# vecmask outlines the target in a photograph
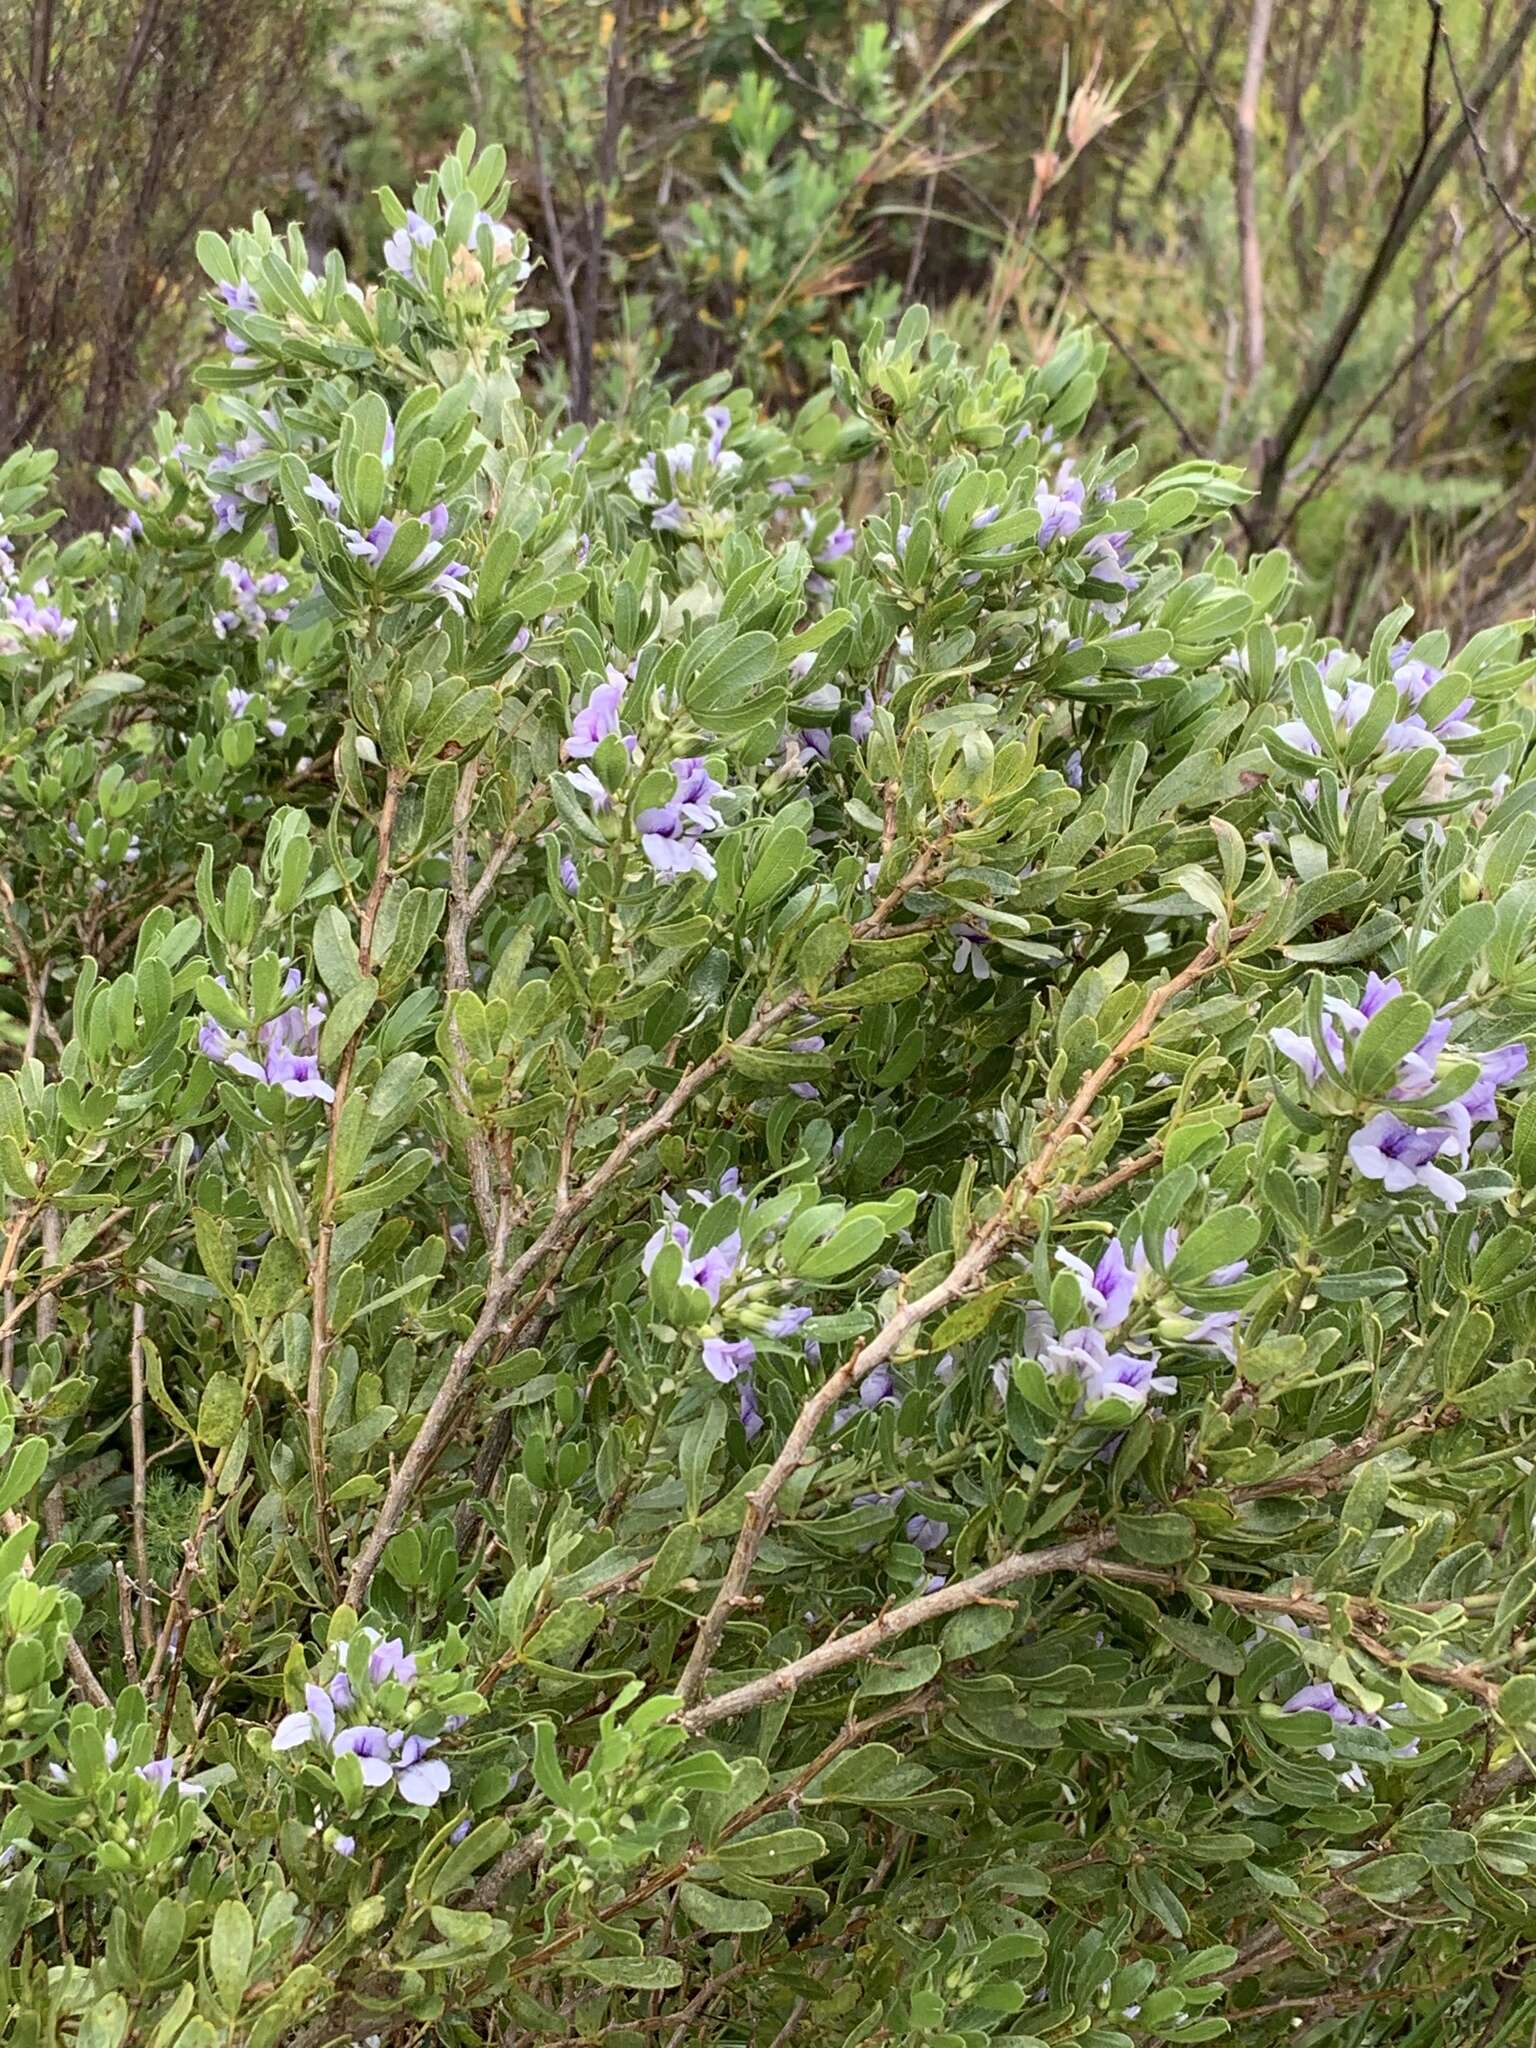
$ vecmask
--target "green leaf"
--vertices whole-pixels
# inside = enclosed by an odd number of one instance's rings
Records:
[[[1263,1235],[1263,1227],[1257,1215],[1243,1207],[1231,1207],[1207,1217],[1178,1248],[1169,1268],[1169,1281],[1176,1292],[1188,1285],[1197,1284],[1213,1272],[1247,1258]]]
[[[1119,1517],[1116,1523],[1116,1534],[1119,1547],[1134,1561],[1159,1566],[1181,1562],[1194,1554],[1195,1532],[1193,1524],[1182,1514],[1169,1512]]]
[[[603,1985],[638,1990],[657,1990],[674,1989],[683,1983],[684,1972],[681,1965],[671,1958],[659,1956],[635,1956],[629,1957],[578,1958],[571,1961],[571,1968]]]
[[[196,1432],[201,1443],[221,1449],[234,1441],[243,1418],[244,1396],[240,1381],[228,1373],[217,1372],[207,1381],[200,1400]]]
[[[1183,1617],[1160,1613],[1156,1625],[1159,1633],[1184,1655],[1211,1669],[1228,1676],[1238,1676],[1244,1670],[1246,1660],[1240,1647],[1219,1630]]]
[[[1353,1085],[1365,1096],[1381,1096],[1394,1079],[1401,1060],[1420,1043],[1433,1021],[1432,1006],[1421,997],[1406,992],[1388,1001],[1368,1022],[1351,1049],[1347,1072]]]
[[[712,1934],[739,1934],[761,1932],[772,1924],[772,1915],[768,1907],[760,1901],[725,1897],[686,1881],[679,1886],[678,1901],[683,1911],[697,1925]]]
[[[378,996],[379,986],[377,979],[370,974],[357,981],[340,996],[326,1018],[320,1035],[319,1050],[322,1063],[332,1067],[339,1061],[347,1044],[364,1023]]]
[[[334,998],[343,995],[362,978],[356,943],[350,924],[338,906],[328,903],[316,917],[313,939],[313,950],[316,967],[325,986]]]
[[[216,1909],[209,1938],[209,1962],[221,2010],[232,2019],[238,2013],[244,1998],[254,1946],[254,1925],[248,1908],[238,1899],[224,1899]]]
[[[40,1434],[22,1438],[0,1469],[0,1513],[9,1511],[30,1494],[43,1476],[49,1460],[49,1444]]]

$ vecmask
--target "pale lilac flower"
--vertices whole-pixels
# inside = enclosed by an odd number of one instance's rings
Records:
[[[1065,1332],[1044,1344],[1039,1361],[1049,1374],[1076,1377],[1082,1389],[1081,1410],[1091,1408],[1104,1399],[1113,1398],[1139,1409],[1152,1393],[1169,1394],[1177,1392],[1177,1380],[1156,1374],[1157,1354],[1138,1355],[1125,1351],[1110,1352],[1099,1330],[1085,1327]]]
[[[1118,1238],[1112,1238],[1093,1267],[1071,1252],[1059,1248],[1056,1261],[1078,1276],[1084,1310],[1091,1325],[1100,1330],[1113,1330],[1123,1323],[1129,1313],[1136,1289],[1136,1274],[1126,1259]]]
[[[345,1859],[350,1859],[354,1856],[356,1848],[356,1838],[349,1834],[338,1834],[334,1839],[332,1846],[334,1853]]]
[[[1037,542],[1043,548],[1060,539],[1069,538],[1077,532],[1083,520],[1084,490],[1082,482],[1073,472],[1071,462],[1064,462],[1059,469],[1053,487],[1041,479],[1036,486],[1035,505],[1041,519]]]
[[[720,1335],[705,1338],[702,1347],[702,1361],[707,1371],[720,1385],[729,1384],[750,1368],[756,1358],[756,1348],[750,1339],[729,1340]]]
[[[414,1681],[417,1669],[415,1657],[405,1651],[402,1639],[397,1637],[380,1641],[371,1651],[367,1668],[370,1682],[377,1685],[393,1679],[407,1686]]]
[[[467,1816],[451,1831],[449,1839],[451,1846],[457,1846],[467,1837],[473,1825],[471,1817]]]
[[[1387,1111],[1370,1119],[1349,1141],[1348,1154],[1359,1172],[1382,1183],[1389,1192],[1403,1192],[1414,1187],[1422,1188],[1449,1208],[1456,1208],[1466,1195],[1465,1186],[1437,1162],[1444,1158],[1466,1158],[1466,1145],[1457,1132],[1443,1124],[1411,1127]]]
[[[952,963],[953,971],[959,973],[969,972],[978,982],[991,979],[992,969],[982,950],[991,936],[985,927],[973,921],[960,921],[951,926],[951,934],[957,941]]]
[[[814,1315],[812,1307],[791,1304],[779,1309],[767,1325],[767,1335],[783,1339],[793,1335]]]
[[[391,1743],[387,1732],[380,1727],[364,1724],[339,1731],[331,1743],[332,1756],[339,1757],[347,1753],[356,1757],[364,1784],[374,1790],[391,1783],[394,1774],[391,1758]]]
[[[325,512],[334,518],[342,511],[341,499],[332,487],[322,478],[311,471],[303,494],[318,503]]]
[[[749,1373],[738,1377],[738,1414],[741,1425],[749,1441],[755,1439],[761,1432],[764,1426],[752,1379]]]
[[[586,702],[573,715],[570,735],[564,746],[564,753],[570,758],[587,759],[596,753],[603,739],[612,736],[623,737],[628,748],[633,751],[635,740],[622,734],[619,719],[619,711],[627,686],[627,678],[610,665],[605,682],[595,685]]]
[[[561,858],[559,869],[559,876],[562,886],[567,893],[574,896],[578,893],[580,885],[579,873],[574,859],[568,854]]]
[[[906,1521],[904,1533],[907,1539],[921,1551],[926,1553],[940,1546],[948,1538],[949,1524],[916,1512]]]
[[[429,248],[436,238],[436,230],[412,208],[408,211],[405,225],[395,231],[385,242],[383,253],[386,266],[402,277],[416,280],[414,250]]]
[[[428,1758],[427,1752],[435,1745],[431,1740],[407,1734],[403,1740],[397,1735],[390,1738],[392,1748],[398,1745],[399,1755],[395,1764],[396,1786],[402,1798],[413,1805],[432,1806],[451,1787],[451,1776],[448,1766],[440,1760]]]
[[[318,1685],[309,1682],[305,1687],[306,1710],[291,1712],[284,1716],[273,1733],[272,1750],[278,1753],[300,1747],[312,1741],[332,1742],[337,1734],[335,1708],[329,1695]]]

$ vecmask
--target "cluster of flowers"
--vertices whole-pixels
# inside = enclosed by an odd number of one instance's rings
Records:
[[[0,534],[0,655],[13,655],[26,651],[50,654],[61,652],[74,636],[78,622],[64,615],[57,604],[51,601],[50,585],[43,579],[36,580],[30,592],[17,589],[13,542]]]
[[[341,500],[331,485],[311,472],[305,493],[336,521],[347,553],[375,571],[382,566],[393,544],[401,521],[383,514],[365,533],[340,522]],[[460,617],[474,595],[471,566],[457,559],[448,559],[434,574],[430,587]],[[439,502],[420,516],[429,533],[407,570],[410,575],[441,559],[450,519],[447,505]],[[382,459],[387,465],[393,453],[393,428],[391,423]]]
[[[741,456],[723,446],[732,423],[729,409],[719,404],[705,407],[702,417],[709,434],[702,450],[695,441],[680,441],[657,454],[648,452],[626,478],[629,491],[639,505],[651,509],[650,524],[654,530],[686,536],[696,530],[698,505],[685,507],[678,496],[678,485],[687,483],[701,497],[712,479],[730,477],[742,468]],[[658,460],[664,459],[674,493],[663,502]]]
[[[258,1028],[254,1052],[245,1033],[231,1033],[205,1012],[196,1041],[204,1056],[248,1078],[277,1087],[294,1098],[313,1098],[330,1103],[335,1091],[319,1072],[318,1041],[327,1008],[323,994],[308,1005],[293,1005]],[[289,969],[283,993],[296,996],[303,985],[298,968]]]
[[[291,607],[270,602],[284,596],[289,590],[289,580],[281,571],[273,569],[254,576],[239,560],[227,559],[220,563],[219,576],[225,588],[226,603],[213,613],[213,632],[221,641],[237,633],[255,637],[287,619]]]
[[[1481,729],[1468,715],[1475,707],[1471,696],[1438,710],[1431,721],[1420,707],[1447,672],[1412,655],[1410,643],[1399,642],[1389,656],[1391,680],[1399,693],[1399,714],[1384,728],[1375,750],[1377,757],[1405,757],[1428,748],[1434,751],[1434,765],[1420,795],[1425,804],[1443,803],[1465,770],[1450,744],[1478,738]],[[1350,656],[1338,647],[1326,653],[1318,664],[1323,694],[1337,737],[1346,739],[1369,713],[1376,692],[1362,677],[1328,680]],[[1304,719],[1291,719],[1275,726],[1274,737],[1301,755],[1321,760],[1324,748]],[[1306,802],[1316,803],[1320,783],[1310,777],[1300,785]],[[1415,818],[1407,828],[1422,835],[1434,822]],[[1384,769],[1378,773],[1377,786],[1385,788],[1393,776]],[[1347,801],[1347,792],[1341,791],[1341,805]]]
[[[385,264],[397,275],[419,285],[423,280],[417,270],[417,254],[431,248],[438,239],[438,229],[414,209],[408,209],[405,223],[387,238],[383,250]],[[481,227],[490,229],[493,265],[500,270],[515,259],[517,244],[513,229],[482,209],[476,213],[472,233],[477,239]],[[456,250],[453,263],[463,283],[483,283],[483,273],[477,278],[478,260],[469,249]],[[531,262],[525,257],[519,262],[514,284],[520,287],[531,273]]]
[[[716,867],[704,835],[719,830],[723,822],[712,801],[725,790],[710,774],[703,756],[682,756],[671,761],[675,791],[664,804],[643,809],[636,818],[642,850],[656,875],[669,878],[693,873],[712,880]],[[629,679],[610,665],[606,680],[596,685],[583,705],[575,712],[563,752],[582,764],[569,772],[569,781],[590,801],[596,813],[610,811],[613,798],[587,763],[607,738],[618,738],[632,760],[637,756],[637,738],[621,729],[620,710]],[[574,862],[562,862],[562,881],[573,894],[577,880]]]
[[[642,1270],[647,1276],[666,1243],[676,1244],[682,1253],[681,1281],[703,1290],[716,1314],[702,1328],[701,1363],[718,1384],[737,1386],[740,1421],[749,1438],[757,1436],[763,1425],[752,1376],[759,1349],[753,1335],[785,1340],[795,1335],[813,1315],[811,1307],[776,1301],[778,1284],[742,1265],[743,1243],[740,1229],[731,1232],[718,1244],[696,1255],[693,1249],[691,1226],[680,1219],[678,1202],[670,1195],[662,1196],[667,1218],[643,1247]],[[718,1198],[739,1193],[739,1175],[734,1167],[723,1175],[717,1195],[707,1190],[689,1190],[689,1200],[705,1208]],[[727,1335],[728,1324],[740,1334]]]
[[[263,436],[252,429],[232,443],[220,443],[206,467],[215,518],[214,538],[242,531],[251,508],[264,508],[270,500],[270,485],[264,480],[235,477],[234,470],[267,452]]]
[[[166,1754],[134,1768],[134,1775],[149,1785],[158,1793],[163,1793],[174,1784],[181,1798],[199,1798],[206,1795],[207,1787],[195,1782],[182,1782],[172,1756]],[[53,1782],[70,1786],[72,1778],[68,1768],[51,1760],[46,1768]],[[109,1768],[116,1764],[120,1751],[116,1738],[109,1732],[104,1735],[105,1760]]]
[[[1304,1686],[1283,1703],[1283,1712],[1324,1712],[1337,1726],[1367,1728],[1392,1733],[1394,1725],[1384,1716],[1350,1706],[1340,1698],[1332,1684],[1318,1681]],[[1339,1774],[1339,1784],[1350,1790],[1366,1790],[1369,1782],[1362,1766],[1355,1762]],[[1417,1740],[1393,1745],[1393,1756],[1410,1757],[1417,1753]],[[1332,1761],[1336,1753],[1334,1744],[1326,1741],[1318,1745],[1318,1754],[1326,1760]]]
[[[361,1708],[347,1669],[349,1644],[335,1645],[338,1668],[324,1685],[307,1681],[304,1690],[306,1708],[286,1714],[273,1732],[272,1749],[277,1754],[317,1745],[333,1758],[349,1754],[356,1757],[364,1785],[373,1790],[392,1786],[408,1804],[431,1808],[452,1786],[449,1765],[429,1753],[437,1746],[437,1738],[420,1736],[402,1727],[393,1729],[363,1720],[343,1724],[337,1716]],[[416,1679],[417,1665],[400,1638],[385,1639],[366,1627],[362,1632],[371,1646],[365,1671],[370,1689],[395,1684],[407,1690]],[[342,1834],[334,1843],[339,1854],[350,1855],[355,1847],[353,1838]]]
[[[1141,1409],[1151,1395],[1177,1392],[1177,1379],[1158,1372],[1161,1354],[1145,1333],[1123,1338],[1113,1350],[1107,1340],[1123,1330],[1139,1303],[1147,1308],[1163,1340],[1210,1348],[1233,1360],[1238,1311],[1225,1309],[1201,1314],[1181,1305],[1155,1270],[1140,1239],[1127,1255],[1118,1239],[1112,1239],[1093,1265],[1072,1253],[1058,1249],[1057,1261],[1079,1279],[1084,1323],[1058,1334],[1042,1309],[1031,1312],[1030,1352],[1050,1376],[1076,1380],[1081,1392],[1077,1413],[1086,1413],[1108,1398]],[[1205,1283],[1224,1288],[1248,1272],[1246,1259],[1213,1270]],[[1171,1227],[1163,1236],[1163,1264],[1169,1266],[1178,1247],[1179,1232]],[[1007,1366],[994,1368],[1000,1391],[1007,1387]]]
[[[1357,1171],[1395,1193],[1418,1187],[1454,1210],[1467,1192],[1448,1167],[1468,1162],[1477,1125],[1497,1123],[1496,1089],[1521,1074],[1528,1064],[1527,1047],[1515,1041],[1476,1057],[1481,1072],[1462,1094],[1428,1112],[1426,1121],[1410,1123],[1388,1110],[1376,1113],[1351,1137],[1347,1151]],[[1298,1069],[1321,1106],[1347,1114],[1353,1100],[1342,1089],[1348,1044],[1357,1039],[1373,1016],[1404,990],[1396,977],[1385,978],[1369,973],[1358,1005],[1334,994],[1324,997],[1321,1044],[1288,1027],[1274,1027],[1268,1035],[1278,1051]],[[1449,1045],[1455,1019],[1445,1011],[1438,1012],[1419,1043],[1401,1059],[1387,1098],[1406,1104],[1428,1095],[1438,1083],[1437,1062]]]

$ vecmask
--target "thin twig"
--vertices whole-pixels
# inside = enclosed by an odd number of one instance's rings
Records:
[[[140,1644],[147,1654],[152,1646],[154,1632],[153,1593],[147,1549],[147,1460],[146,1455],[144,1346],[146,1334],[146,1311],[142,1299],[136,1296],[132,1307],[129,1360],[130,1370],[130,1432],[132,1471],[132,1545],[138,1597],[137,1618]]]
[[[829,1639],[804,1656],[726,1692],[679,1711],[674,1718],[692,1734],[789,1696],[801,1686],[844,1665],[879,1652],[896,1637],[971,1606],[993,1600],[1010,1586],[1047,1574],[1078,1571],[1116,1541],[1115,1531],[1110,1527],[1091,1535],[1077,1538],[1030,1553],[1011,1554],[970,1577],[954,1581],[881,1614],[860,1629]]]
[[[1246,386],[1251,392],[1262,376],[1265,360],[1263,256],[1259,232],[1256,183],[1257,122],[1274,0],[1253,0],[1243,82],[1237,105],[1234,134],[1236,206],[1240,247]]]

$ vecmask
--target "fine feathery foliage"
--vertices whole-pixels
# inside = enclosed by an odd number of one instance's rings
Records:
[[[778,424],[726,381],[630,395],[622,422],[549,428],[524,400],[526,244],[504,225],[503,157],[468,141],[389,218],[383,277],[365,291],[266,227],[199,245],[229,332],[201,402],[110,488],[121,522],[58,548],[47,537],[48,458],[22,451],[0,468],[0,1183],[0,1660],[0,2043],[146,2048],[346,2041],[1082,2045],[1293,2039],[1296,2016],[1385,2042],[1405,2005],[1463,2041],[1504,2010],[1533,1901],[1533,1496],[1536,1108],[1520,1098],[1536,1007],[1536,668],[1512,625],[1459,649],[1394,615],[1355,653],[1286,618],[1290,564],[1204,542],[1242,486],[1200,461],[1151,477],[1082,447],[1101,351],[1071,335],[1043,368],[968,363],[914,311]],[[841,492],[856,461],[887,495],[857,523]]]

